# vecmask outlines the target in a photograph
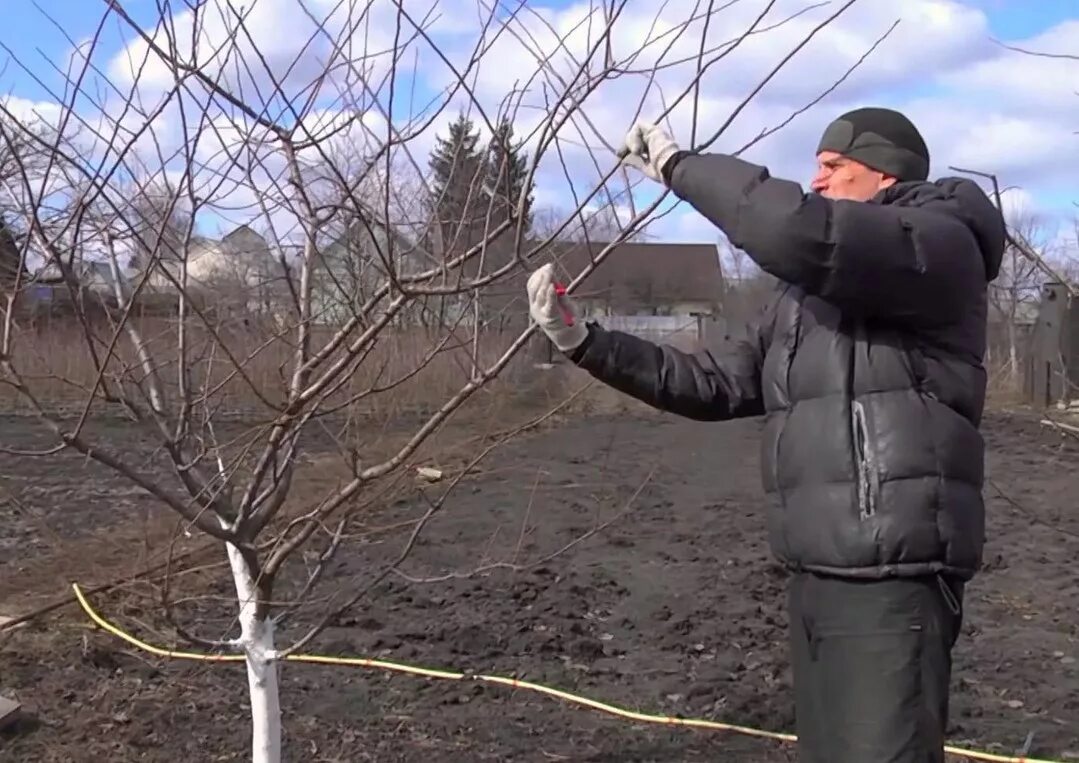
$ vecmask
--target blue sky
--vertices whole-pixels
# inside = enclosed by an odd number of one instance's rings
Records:
[[[61,61],[70,47],[62,32],[38,9],[43,6],[73,39],[80,40],[91,36],[100,21],[105,5],[95,0],[51,0],[47,3],[34,3],[30,0],[7,0],[2,43],[38,70],[44,61]],[[986,13],[991,33],[1000,40],[1011,40],[1031,37],[1069,19],[1079,19],[1079,8],[1073,0],[974,0],[965,4]],[[27,76],[16,71],[10,63],[3,75],[1,92],[12,92],[34,100],[43,96],[43,91]],[[142,24],[152,24],[158,16],[158,3],[154,0],[125,0],[122,5]],[[119,25],[114,21],[105,25],[104,34],[107,49],[117,50],[120,45]],[[554,8],[565,8],[574,4],[569,0],[551,0],[542,4]],[[9,57],[5,50],[3,58]]]
[[[970,4],[984,11],[987,15],[992,33],[1000,39],[1013,39],[1033,36],[1063,21],[1076,18],[1079,11],[1072,0],[982,0]]]
[[[1020,187],[1015,202],[1046,216],[1064,228],[1079,193],[1073,181],[1079,172],[1079,100],[1079,65],[1041,60],[1008,53],[991,42],[994,37],[1016,45],[1079,53],[1079,5],[1073,0],[907,0],[902,3],[863,0],[833,38],[801,53],[800,63],[776,79],[715,148],[728,151],[800,103],[819,85],[808,75],[834,68],[856,55],[900,15],[900,28],[869,61],[873,64],[780,133],[754,148],[746,157],[767,165],[774,173],[805,182],[812,170],[812,148],[822,125],[840,109],[869,102],[901,108],[913,117],[926,135],[935,158],[934,175],[947,174],[947,165],[954,162],[999,172],[1008,185]],[[54,0],[39,4],[65,29],[63,33],[30,0],[7,0],[2,41],[11,51],[1,51],[0,93],[37,103],[48,103],[52,96],[11,58],[12,53],[58,93],[63,85],[53,66],[63,66],[73,46],[65,36],[82,42],[94,33],[105,5],[94,0]],[[749,50],[707,81],[701,119],[718,121],[737,93],[783,46],[782,39],[774,49],[763,46]],[[590,121],[607,141],[615,141],[628,126],[621,104],[626,91],[613,84],[587,107]],[[443,0],[440,6],[447,20],[441,30],[448,49],[466,50],[473,31],[468,10],[475,0]],[[681,207],[655,226],[661,238],[705,241],[715,234],[701,217]],[[515,85],[512,72],[521,62],[501,58],[485,71],[480,89],[493,103]],[[109,19],[94,63],[106,69],[132,37],[117,19]],[[278,34],[303,20],[289,0],[258,0],[260,6],[281,8],[266,27],[267,50],[273,50]],[[554,161],[541,165],[539,199],[556,204],[570,196],[561,167]],[[420,98],[436,92],[447,73],[429,60],[415,85]],[[153,26],[158,16],[157,0],[127,0],[123,5],[140,23]],[[562,0],[529,3],[556,22],[572,18],[575,5]],[[626,12],[626,28],[656,12],[654,4],[630,0]],[[588,162],[574,163],[574,184],[588,187]],[[688,129],[674,125],[676,137],[688,141]],[[399,93],[413,85],[399,81]],[[790,0],[790,8],[808,5]],[[312,7],[328,0],[308,0]]]

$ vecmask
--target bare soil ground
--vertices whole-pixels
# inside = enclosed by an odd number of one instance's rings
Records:
[[[621,415],[577,420],[525,436],[490,455],[480,475],[462,484],[403,568],[413,576],[435,576],[505,559],[531,566],[423,585],[389,577],[357,610],[336,622],[311,648],[317,653],[371,656],[425,666],[514,675],[641,711],[699,717],[781,731],[792,729],[793,712],[786,652],[785,575],[772,564],[765,540],[756,451],[759,422],[707,425],[655,416]],[[1079,760],[1079,504],[1079,446],[1022,413],[989,415],[989,541],[986,570],[969,586],[964,633],[957,648],[951,740],[963,746],[1011,754],[1034,732],[1031,756]],[[287,759],[313,761],[792,761],[792,745],[730,734],[633,723],[525,691],[359,669],[288,664],[282,669]],[[158,660],[88,626],[80,611],[71,607],[0,638],[0,694],[17,697],[25,707],[24,719],[0,736],[2,761],[233,761],[247,758],[246,682],[241,667]],[[10,615],[65,591],[68,580],[102,581],[149,558],[173,525],[159,518],[149,499],[80,459],[0,458],[0,612]],[[398,552],[402,536],[372,534],[348,543],[327,573],[326,586],[359,584]],[[153,608],[135,587],[93,598],[103,613],[155,642]],[[426,504],[414,490],[378,516],[383,524],[416,516]],[[613,524],[548,562],[535,563],[612,517]],[[199,593],[229,597],[228,580],[204,575]],[[23,423],[5,420],[5,443]],[[119,429],[105,434],[119,441],[136,435]],[[219,625],[209,613],[202,634]],[[127,519],[124,532],[108,530]]]

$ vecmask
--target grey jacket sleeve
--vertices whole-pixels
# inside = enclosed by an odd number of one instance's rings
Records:
[[[774,298],[761,312],[759,320],[748,325],[745,337],[726,341],[716,352],[704,350],[691,354],[667,345],[659,344],[622,332],[607,330],[594,323],[589,323],[589,335],[584,344],[569,355],[570,359],[605,384],[661,410],[699,421],[716,421],[764,414],[760,372],[771,335],[776,301]]]
[[[959,216],[926,206],[908,206],[826,199],[815,193],[806,193],[797,183],[771,177],[766,168],[723,154],[693,155],[682,155],[669,173],[670,189],[723,231],[734,246],[744,251],[766,272],[813,295],[829,300],[850,314],[904,322],[913,327],[933,327],[951,323],[961,317],[986,283],[985,266],[976,237]]]

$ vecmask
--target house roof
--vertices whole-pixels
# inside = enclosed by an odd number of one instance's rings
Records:
[[[229,241],[242,236],[250,237],[258,240],[265,241],[264,237],[247,224],[240,224],[222,237],[221,241]]]
[[[75,282],[88,289],[112,295],[116,281],[113,275],[111,263],[104,261],[76,261],[70,265]],[[41,283],[62,287],[63,276],[60,267],[53,261],[43,266],[35,275],[35,280]]]
[[[358,215],[347,224],[344,230],[335,233],[322,247],[324,254],[338,250],[348,250],[350,237],[361,236],[360,240],[364,240],[373,232],[377,230],[384,235],[388,233],[393,236],[394,246],[399,251],[410,251],[414,250],[414,244],[404,230],[399,226],[391,224],[387,225],[386,219],[374,211],[369,211],[365,205],[360,205],[362,220]]]
[[[694,243],[628,242],[618,244],[580,286],[576,293],[577,298],[656,304],[678,302],[694,302],[717,303],[722,299],[723,280],[717,244]],[[606,243],[560,245],[554,252],[556,267],[566,279],[575,277],[606,247]]]

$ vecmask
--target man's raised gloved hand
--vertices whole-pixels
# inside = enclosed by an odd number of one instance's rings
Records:
[[[681,148],[661,127],[650,123],[638,121],[626,136],[623,146],[616,153],[623,163],[639,170],[656,182],[663,183],[663,167]]]
[[[573,302],[568,295],[558,295],[553,274],[553,265],[548,263],[532,273],[527,282],[530,315],[558,349],[563,352],[568,352],[580,346],[587,338],[588,332],[587,326],[582,322]]]

